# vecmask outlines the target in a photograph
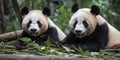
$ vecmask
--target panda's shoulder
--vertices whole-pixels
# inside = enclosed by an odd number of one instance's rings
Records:
[[[103,25],[104,23],[108,23],[107,22],[102,16],[98,15],[97,14],[96,18],[99,25]]]

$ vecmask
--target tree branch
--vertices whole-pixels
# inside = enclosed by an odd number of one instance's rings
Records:
[[[21,25],[22,22],[22,17],[20,11],[18,4],[16,0],[12,0],[13,5],[17,16]]]
[[[1,23],[2,27],[1,25],[2,29],[1,27],[3,33],[7,32],[6,31],[6,24],[5,20],[4,7],[4,0],[0,0],[1,13],[2,22]]]

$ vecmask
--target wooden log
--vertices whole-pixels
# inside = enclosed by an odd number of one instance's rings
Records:
[[[1,34],[0,35],[0,41],[2,41],[6,42],[15,40],[19,37],[20,37],[23,31],[24,30],[18,30],[16,31],[7,33]]]
[[[94,58],[90,57],[86,58],[72,58],[68,57],[70,58],[66,57],[54,56],[43,56],[29,55],[22,55],[8,54],[0,54],[0,59],[3,60],[104,60],[102,59]]]

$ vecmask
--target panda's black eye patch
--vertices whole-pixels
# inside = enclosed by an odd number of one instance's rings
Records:
[[[77,19],[73,25],[74,29],[77,23]]]
[[[84,19],[83,24],[87,29],[88,25],[88,24]]]
[[[32,23],[31,19],[27,24],[28,29],[29,28],[31,23]]]
[[[39,22],[41,21],[37,21],[38,26],[41,27],[43,25]]]

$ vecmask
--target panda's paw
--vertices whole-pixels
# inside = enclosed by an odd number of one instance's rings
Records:
[[[105,47],[108,49],[109,49],[113,48],[114,44],[110,43]]]
[[[26,48],[26,44],[25,44],[19,40],[15,43],[16,50],[17,49],[18,50],[25,49]]]
[[[17,45],[15,46],[17,50],[20,50],[25,49],[25,46],[21,45]]]

